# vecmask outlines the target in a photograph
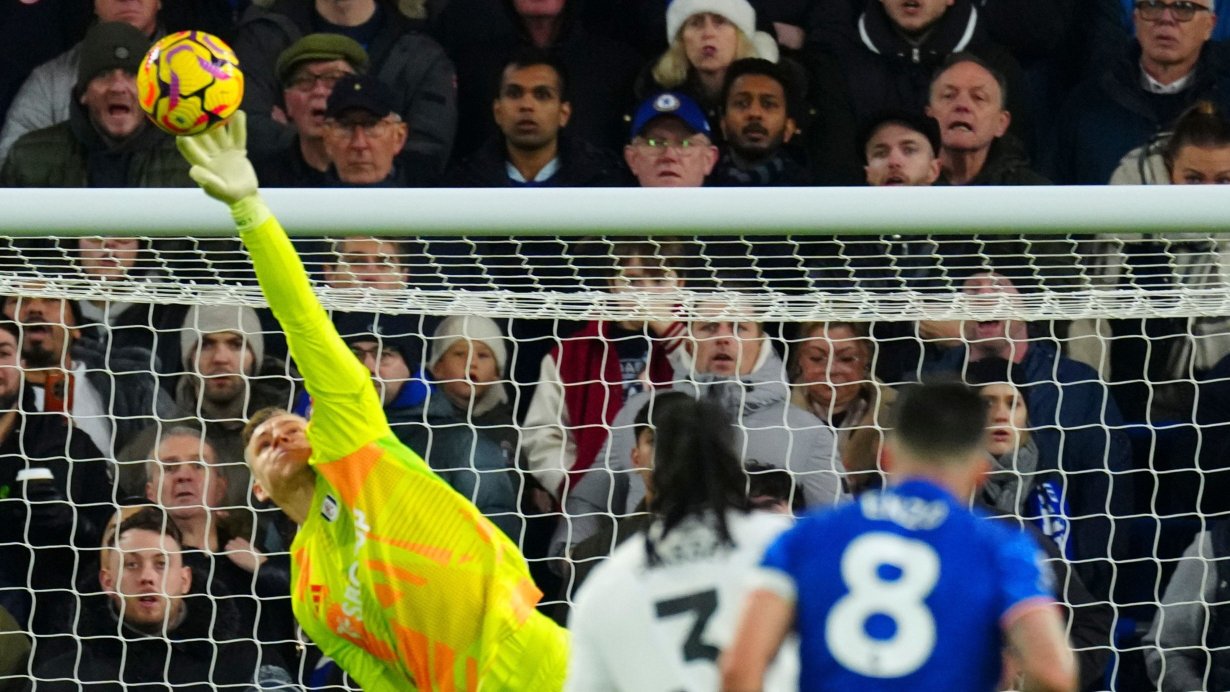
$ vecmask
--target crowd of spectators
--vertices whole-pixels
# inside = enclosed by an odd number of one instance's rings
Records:
[[[1230,64],[1213,0],[543,0],[24,0],[1,6],[0,185],[11,187],[184,187],[193,184],[172,140],[141,115],[134,72],[151,42],[176,29],[205,29],[233,43],[246,76],[250,150],[263,187],[603,187],[1187,184],[1230,182]],[[646,320],[575,323],[337,312],[335,326],[373,376],[395,434],[522,546],[547,602],[570,603],[584,574],[654,508],[641,436],[654,403],[682,394],[714,404],[735,420],[750,487],[772,477],[778,501],[799,509],[829,506],[880,484],[879,444],[898,386],[938,372],[966,379],[987,398],[990,478],[977,501],[1035,531],[1051,553],[1089,687],[1099,687],[1110,651],[1151,643],[1171,649],[1230,646],[1230,631],[1189,604],[1224,599],[1202,560],[1230,552],[1230,534],[1181,519],[1230,509],[1202,480],[1226,477],[1230,328],[1225,317],[1084,320],[1044,326],[1011,319],[973,322],[770,324],[752,308],[723,302],[679,323],[669,308]],[[0,657],[0,676],[112,678],[135,684],[177,670],[175,683],[321,683],[334,673],[297,642],[288,605],[290,525],[250,482],[239,441],[247,417],[269,404],[312,412],[269,314],[247,307],[46,299],[32,291],[2,299],[0,329],[0,650],[19,650],[6,626],[24,634],[28,655]],[[709,267],[690,262],[698,249],[677,238],[621,239],[590,255],[606,261],[587,287],[642,298],[754,274],[772,276],[798,251],[814,261],[779,275],[814,286],[963,291],[972,300],[1011,301],[1085,254],[1092,283],[1145,288],[1225,286],[1224,242],[1176,230],[1166,237],[1009,238],[992,253],[974,237],[761,240],[758,256],[731,256],[711,241]],[[322,287],[394,291],[502,275],[513,260],[548,277],[571,247],[503,239],[354,238],[300,246]],[[57,270],[98,282],[195,280],[200,264],[174,258],[208,256],[222,279],[248,279],[234,241],[51,240]],[[1120,682],[1135,668],[1164,688],[1201,679],[1206,664],[1226,677],[1230,662],[1154,652],[1119,662]],[[161,645],[177,663],[164,670],[121,669],[116,656]],[[173,599],[150,596],[148,569],[174,575]],[[1059,263],[1010,272],[1023,248]],[[215,637],[249,642],[206,652],[193,643],[212,628]],[[403,259],[427,250],[436,258],[430,276]],[[1181,558],[1173,589],[1161,595],[1172,570],[1161,558]],[[1178,626],[1150,622],[1159,600]],[[139,506],[107,532],[118,504]],[[842,267],[822,261],[839,242]]]

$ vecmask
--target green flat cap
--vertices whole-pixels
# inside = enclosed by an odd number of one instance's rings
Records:
[[[287,85],[295,70],[301,63],[309,61],[323,61],[344,60],[360,73],[366,71],[368,64],[368,56],[362,46],[351,38],[339,34],[323,33],[314,33],[303,37],[284,50],[278,57],[275,68],[279,79],[283,85]]]

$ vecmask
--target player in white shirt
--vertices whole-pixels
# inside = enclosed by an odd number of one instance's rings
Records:
[[[624,691],[649,692],[713,691],[721,684],[717,661],[722,649],[731,641],[747,588],[747,580],[770,543],[792,524],[788,516],[749,510],[748,480],[735,450],[733,427],[720,407],[671,391],[651,399],[648,424],[638,427],[634,462],[646,475],[647,497],[655,517],[648,530],[624,542],[605,563],[596,568],[579,592],[569,623],[572,639],[566,692]],[[784,648],[766,682],[765,690],[796,689],[798,677],[797,653]]]

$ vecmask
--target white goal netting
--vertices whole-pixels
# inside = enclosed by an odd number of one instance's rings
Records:
[[[1146,666],[1206,666],[1220,654],[1206,642],[1213,602],[1224,597],[1209,545],[1183,553],[1225,514],[1230,427],[1230,236],[1201,233],[1162,235],[655,235],[644,236],[362,236],[297,238],[297,245],[342,335],[373,369],[397,435],[519,543],[544,594],[543,609],[562,618],[580,580],[643,510],[644,486],[631,461],[637,411],[655,391],[674,389],[722,400],[739,427],[750,490],[768,504],[824,506],[878,482],[877,450],[895,387],[944,372],[1009,397],[1004,420],[992,420],[988,448],[996,469],[981,501],[1032,526],[1051,547],[1070,627],[1091,687],[1149,688]],[[239,439],[244,419],[267,404],[311,413],[276,323],[267,314],[246,253],[233,238],[138,236],[6,237],[0,245],[0,291],[12,329],[0,334],[0,601],[12,619],[10,635],[0,626],[0,654],[33,644],[10,680],[73,679],[80,639],[108,638],[133,661],[155,654],[122,623],[138,606],[117,607],[102,591],[110,553],[99,551],[103,525],[119,503],[159,505],[182,532],[195,578],[186,610],[200,642],[155,665],[252,666],[253,674],[312,687],[337,680],[300,642],[286,600],[292,523],[252,497]],[[49,490],[21,469],[46,467],[56,479]]]

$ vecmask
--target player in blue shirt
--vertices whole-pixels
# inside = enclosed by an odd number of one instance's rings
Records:
[[[760,690],[766,667],[793,626],[798,632],[802,664],[799,690],[998,690],[1005,642],[1028,690],[1076,690],[1076,666],[1038,549],[1030,537],[967,508],[987,468],[984,446],[986,405],[972,389],[956,382],[919,385],[905,392],[894,407],[895,424],[888,438],[883,461],[894,482],[885,490],[866,493],[850,505],[803,519],[769,547],[733,643],[722,658],[724,691]]]

